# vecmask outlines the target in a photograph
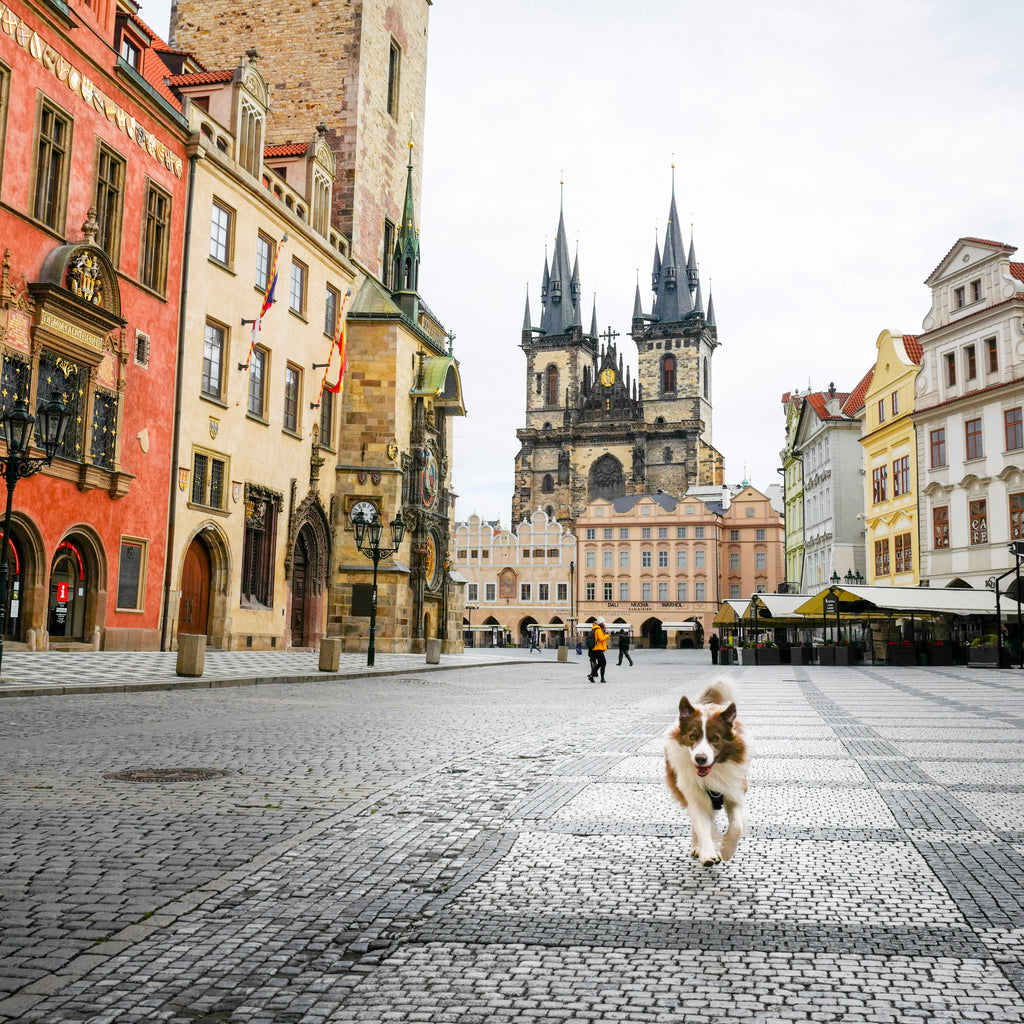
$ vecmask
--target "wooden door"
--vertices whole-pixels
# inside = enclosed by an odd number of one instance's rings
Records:
[[[208,615],[210,584],[210,564],[208,555],[204,547],[198,540],[194,540],[185,554],[182,570],[181,590],[178,619],[178,634],[189,634],[208,635]]]
[[[307,567],[308,563],[305,539],[301,531],[295,546],[293,563],[291,621],[291,646],[302,647],[306,646],[306,599]]]

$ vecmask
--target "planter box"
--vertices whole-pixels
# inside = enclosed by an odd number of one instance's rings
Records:
[[[780,665],[780,652],[778,648],[742,648],[742,665]]]
[[[915,646],[899,645],[891,645],[887,647],[887,652],[886,663],[895,666],[911,667],[917,665],[916,651]]]
[[[952,645],[928,645],[927,650],[930,663],[935,666],[948,666],[953,664],[954,656],[954,649]]]
[[[999,649],[996,647],[983,647],[975,648],[969,647],[967,650],[967,662],[968,666],[988,668],[995,668],[999,667]]]
[[[719,649],[719,665],[734,665],[737,663],[736,654],[736,648],[724,647]]]
[[[801,646],[792,646],[790,650],[791,664],[796,665],[810,665],[815,663],[814,648],[805,648]]]
[[[848,665],[855,664],[857,660],[857,649],[853,646],[848,644],[846,645],[836,645],[833,649],[835,657],[835,664],[844,666]]]
[[[837,647],[833,646],[822,646],[817,649],[818,659],[819,664],[833,666],[837,665],[836,654]]]

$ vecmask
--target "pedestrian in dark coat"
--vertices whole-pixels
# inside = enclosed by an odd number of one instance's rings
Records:
[[[720,641],[717,634],[712,634],[709,642],[712,658],[712,663],[716,666],[719,662],[719,657]]]
[[[624,630],[619,633],[618,647],[619,652],[618,665],[621,666],[624,656],[629,663],[630,667],[633,667],[633,662],[629,653],[630,645],[630,638],[627,630]]]

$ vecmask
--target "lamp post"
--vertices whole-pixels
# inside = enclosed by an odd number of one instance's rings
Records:
[[[0,668],[2,668],[3,649],[7,618],[10,567],[8,557],[14,489],[19,479],[33,475],[52,463],[67,427],[69,415],[62,395],[40,403],[37,411],[44,457],[30,457],[28,453],[36,417],[30,416],[26,403],[18,401],[2,416],[2,429],[7,442],[7,453],[2,461],[7,492],[0,562]]]
[[[569,597],[570,602],[569,623],[569,636],[567,639],[567,646],[570,640],[575,643],[575,589],[574,584],[575,564],[574,560],[570,560],[570,574]]]
[[[353,523],[358,551],[373,561],[373,580],[367,667],[374,667],[375,653],[375,626],[377,606],[377,578],[379,562],[397,552],[404,536],[405,527],[400,510],[390,524],[392,539],[392,548],[384,548],[380,546],[383,525],[378,518],[359,517]]]

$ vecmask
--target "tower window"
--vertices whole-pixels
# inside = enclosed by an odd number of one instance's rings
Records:
[[[398,114],[399,86],[401,55],[401,49],[395,40],[391,39],[390,44],[387,101],[387,111],[389,115],[397,120]]]
[[[672,393],[676,391],[676,358],[672,355],[666,355],[662,361],[662,393]]]
[[[552,365],[547,368],[546,375],[546,404],[550,406],[558,405],[558,371],[556,366]]]
[[[554,483],[552,475],[546,474],[543,479],[542,484],[542,493],[552,493],[554,490]]]

